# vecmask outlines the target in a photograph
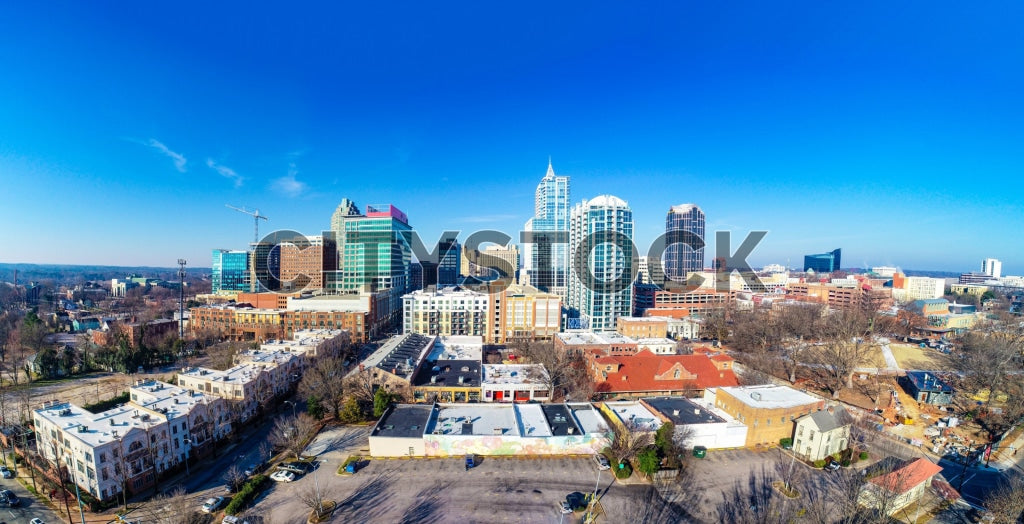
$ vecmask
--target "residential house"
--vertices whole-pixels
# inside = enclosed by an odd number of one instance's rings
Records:
[[[796,427],[793,439],[793,451],[800,456],[809,461],[818,461],[848,448],[850,435],[850,422],[843,406],[837,405],[802,416],[796,420]]]

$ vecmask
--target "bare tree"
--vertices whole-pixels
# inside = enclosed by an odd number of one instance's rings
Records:
[[[1024,413],[1024,387],[1022,355],[1024,348],[1024,338],[1019,335],[1017,329],[1004,325],[985,326],[977,332],[970,333],[961,338],[958,350],[947,356],[946,363],[949,368],[959,372],[956,376],[959,382],[957,390],[967,403],[974,403],[971,397],[984,390],[989,390],[988,398],[983,407],[983,416],[978,419],[993,436],[999,435],[1015,423]],[[992,402],[1003,394],[1014,401],[1004,402],[1000,413],[991,413]]]
[[[631,460],[642,451],[654,443],[654,432],[648,430],[639,426],[632,422],[626,422],[623,428],[619,428],[615,431],[615,435],[610,444],[609,450],[613,457],[619,462]]]
[[[853,389],[853,375],[857,368],[867,364],[876,348],[865,338],[867,335],[863,317],[858,312],[849,310],[843,310],[832,313],[825,320],[823,328],[824,343],[814,347],[811,355],[823,380],[832,393],[832,398],[837,398],[844,387]]]
[[[340,418],[340,411],[344,401],[346,369],[342,358],[337,356],[325,356],[318,356],[313,364],[303,372],[303,376],[298,387],[299,393],[308,398],[314,398],[327,408],[335,419]]]
[[[587,369],[586,361],[583,355],[573,354],[568,352],[555,350],[553,341],[540,342],[536,341],[520,341],[513,345],[517,355],[521,356],[527,362],[543,365],[548,375],[544,382],[550,393],[552,400],[564,400],[587,401],[591,400],[595,392],[593,383]]]
[[[294,455],[296,459],[300,458],[302,452],[306,445],[308,440],[313,434],[317,427],[315,419],[301,412],[297,417],[286,416],[277,418],[268,436],[269,441],[276,447],[281,448]]]
[[[746,481],[738,481],[723,493],[723,500],[714,510],[714,520],[721,523],[740,524],[772,524],[795,520],[798,509],[796,504],[791,502],[774,487],[775,478],[770,470],[764,468],[760,471],[751,471]]]
[[[985,498],[984,506],[994,518],[994,522],[1013,524],[1021,521],[1024,517],[1024,499],[1021,495],[1024,491],[1024,477],[1017,475],[1011,475]]]
[[[237,490],[247,479],[239,465],[233,464],[227,468],[222,478],[233,490]]]
[[[195,510],[195,503],[186,493],[185,488],[179,487],[171,491],[157,496],[151,502],[155,510],[151,518],[158,524],[195,524],[201,520]]]

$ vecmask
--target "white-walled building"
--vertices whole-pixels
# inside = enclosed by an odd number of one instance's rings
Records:
[[[230,420],[223,400],[155,381],[137,382],[130,390],[130,400],[127,404],[96,414],[66,402],[48,402],[32,413],[39,454],[52,463],[61,465],[74,483],[98,499],[108,500],[117,496],[124,490],[135,494],[153,486],[158,475],[192,457],[209,453],[213,442],[227,435],[230,430]]]
[[[793,451],[807,460],[816,461],[844,450],[849,446],[850,424],[845,418],[845,411],[840,405],[808,414],[796,419],[796,426],[793,439]]]
[[[403,310],[403,334],[414,333],[426,335],[459,336],[459,335],[482,336],[486,335],[487,315],[489,298],[487,294],[454,287],[447,287],[437,290],[420,290],[402,296]]]
[[[903,277],[898,274],[894,277],[893,283],[892,296],[894,300],[900,303],[910,302],[917,300],[941,298],[945,292],[945,279],[926,277]]]
[[[747,426],[702,399],[694,399],[682,397],[655,397],[640,400],[651,411],[666,421],[672,422],[675,427],[675,438],[680,445],[687,448],[702,446],[708,449],[739,448],[746,446]]]
[[[512,402],[545,401],[550,400],[550,376],[542,364],[483,364],[482,369],[482,401],[487,402]]]

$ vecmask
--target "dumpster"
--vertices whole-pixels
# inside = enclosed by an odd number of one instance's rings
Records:
[[[470,455],[466,455],[465,460],[465,468],[467,471],[472,468],[476,466],[475,456],[471,454]]]
[[[704,458],[707,452],[707,448],[703,446],[695,446],[692,452],[693,456],[697,458]]]

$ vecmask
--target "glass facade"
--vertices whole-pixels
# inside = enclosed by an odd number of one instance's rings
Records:
[[[569,177],[555,175],[550,161],[547,173],[536,188],[535,199],[535,216],[526,222],[525,229],[530,237],[524,241],[523,252],[523,283],[534,286],[540,290],[558,294],[565,298],[568,274],[568,255],[569,249],[565,242],[565,237],[569,227]]]
[[[680,282],[685,281],[688,273],[703,271],[704,263],[705,216],[699,207],[693,204],[685,204],[671,207],[666,218],[666,247],[664,257],[664,270],[666,279]]]
[[[215,249],[212,253],[212,292],[217,293],[222,291],[233,292],[237,291],[244,292],[250,291],[250,257],[248,251],[239,251]]]
[[[633,219],[632,212],[627,203],[617,197],[605,195],[577,205],[571,210],[569,233],[569,258],[572,262],[568,277],[568,294],[567,301],[572,327],[602,331],[614,330],[616,317],[632,315],[632,290],[633,272],[636,256],[633,245]]]
[[[804,271],[812,270],[817,273],[827,273],[839,270],[841,261],[841,249],[836,249],[830,252],[821,254],[807,255],[804,258]]]

